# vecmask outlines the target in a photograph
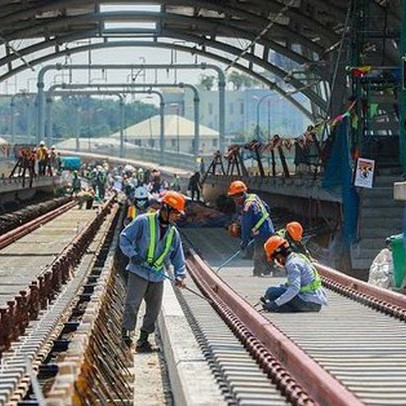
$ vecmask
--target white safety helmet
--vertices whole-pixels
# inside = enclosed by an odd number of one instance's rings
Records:
[[[134,192],[134,198],[138,200],[147,199],[148,199],[148,192],[146,188],[142,186],[138,187],[137,187]]]

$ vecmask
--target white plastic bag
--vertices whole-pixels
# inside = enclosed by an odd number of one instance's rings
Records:
[[[384,288],[388,288],[392,287],[393,283],[393,267],[392,252],[387,248],[383,248],[375,258],[370,268],[369,272],[369,276],[368,283],[372,284],[372,285]]]

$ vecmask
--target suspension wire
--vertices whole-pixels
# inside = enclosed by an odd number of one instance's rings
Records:
[[[336,85],[339,65],[341,60],[343,50],[343,46],[345,38],[348,28],[350,20],[350,16],[352,8],[351,5],[353,0],[348,0],[348,7],[345,21],[340,43],[335,65],[334,68],[332,81],[330,95],[327,105],[326,110],[326,119],[324,123],[321,140],[320,142],[323,142],[327,127],[328,118],[329,116],[332,103],[332,100]]]
[[[281,9],[274,18],[272,18],[263,30],[250,42],[234,60],[229,63],[225,69],[226,71],[233,67],[241,58],[245,56],[254,45],[269,31],[276,22],[278,18],[283,16],[283,15],[297,0],[292,0]],[[269,19],[271,15],[269,12],[268,19]]]

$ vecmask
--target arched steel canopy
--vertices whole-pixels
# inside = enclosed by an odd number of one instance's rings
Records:
[[[349,5],[354,1],[342,0],[147,0],[141,1],[103,0],[0,0],[0,81],[16,73],[59,56],[86,50],[122,46],[149,46],[173,48],[212,58],[249,73],[284,96],[312,118],[326,110],[326,94],[321,84],[330,84]],[[401,0],[370,0],[377,16],[384,9],[388,35],[392,38],[376,48],[381,51],[381,64],[398,64]],[[302,92],[312,104],[311,112],[301,105],[290,95],[294,92]],[[86,46],[76,42],[87,38],[92,42]],[[272,51],[283,56],[276,59]],[[179,39],[185,42],[179,45]]]

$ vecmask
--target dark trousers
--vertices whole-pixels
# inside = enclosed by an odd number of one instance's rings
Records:
[[[271,274],[273,267],[267,260],[265,251],[263,246],[267,239],[255,238],[253,245],[254,245],[253,256],[254,265],[253,274],[255,276],[267,275]]]
[[[283,313],[298,312],[319,312],[322,306],[319,304],[304,301],[297,296],[295,296],[292,300],[280,306],[275,312]],[[265,296],[267,300],[274,301],[279,297],[287,291],[287,287],[280,287],[272,286],[267,289]]]
[[[163,281],[159,282],[151,282],[131,272],[128,272],[127,289],[127,293],[123,321],[123,329],[128,330],[134,330],[136,325],[137,316],[142,300],[144,299],[146,303],[146,310],[141,330],[151,334],[155,328],[155,323],[161,308],[163,293]]]
[[[195,200],[200,201],[200,190],[197,188],[192,188],[191,191],[191,198],[193,202]],[[195,198],[196,195],[196,200]]]

